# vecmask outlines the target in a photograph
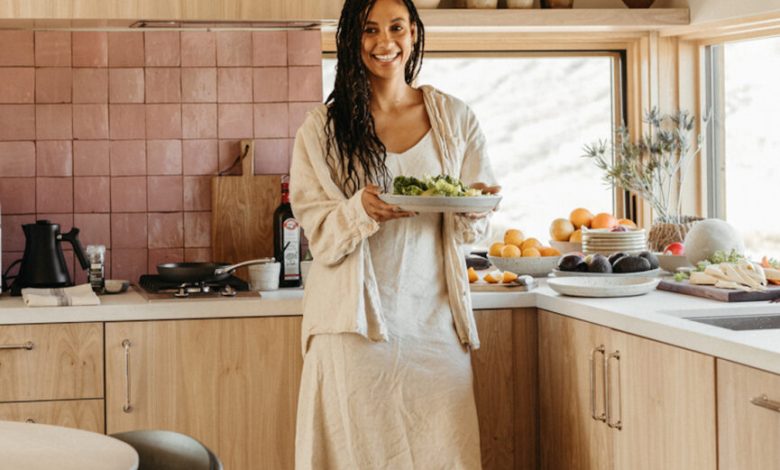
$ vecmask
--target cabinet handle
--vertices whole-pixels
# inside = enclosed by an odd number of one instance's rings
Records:
[[[131,395],[130,372],[130,348],[132,344],[129,339],[124,339],[121,343],[124,349],[125,363],[125,371],[126,393],[125,402],[122,407],[122,410],[126,413],[130,413],[133,408],[131,404]]]
[[[592,419],[604,422],[606,421],[606,416],[605,412],[597,413],[596,406],[596,394],[595,390],[596,386],[595,381],[596,383],[595,375],[596,361],[595,357],[597,353],[601,354],[603,359],[605,355],[605,345],[601,345],[591,350],[590,357],[590,389],[591,415]],[[604,407],[606,410],[606,400],[604,403]]]
[[[30,423],[34,424],[37,422],[32,418],[28,418],[24,421],[27,423]]]
[[[605,394],[607,403],[606,410],[606,424],[611,428],[622,430],[622,394],[621,385],[620,362],[620,353],[618,349],[607,357],[606,361],[606,365],[605,382],[606,380]],[[618,392],[617,396],[619,417],[616,421],[612,421],[611,406],[610,386],[612,382],[611,377],[609,360],[614,358],[617,362]]]
[[[28,341],[22,344],[16,344],[0,345],[0,350],[21,350],[19,349],[27,350],[31,350],[34,348],[34,344],[32,341]]]
[[[751,399],[751,403],[757,406],[776,412],[780,412],[780,402],[769,399],[766,394],[761,394],[763,395]]]

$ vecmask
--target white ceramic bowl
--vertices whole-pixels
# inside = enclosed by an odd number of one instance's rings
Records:
[[[583,252],[582,243],[576,242],[567,242],[561,241],[549,240],[550,246],[558,250],[563,254],[574,252]]]
[[[533,0],[507,0],[507,8],[517,8],[524,9],[533,8]]]
[[[492,264],[502,271],[509,271],[519,275],[527,274],[536,277],[546,277],[557,265],[560,256],[506,258],[491,256],[487,256]]]
[[[493,9],[497,8],[498,0],[466,0],[466,4],[467,8],[488,9]]]
[[[692,266],[684,255],[665,255],[661,253],[655,253],[655,255],[658,259],[660,268],[666,271],[671,273],[675,273],[678,268],[686,267],[690,267]]]

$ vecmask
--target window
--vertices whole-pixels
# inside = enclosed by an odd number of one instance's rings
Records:
[[[780,189],[780,134],[777,130],[777,117],[780,106],[780,95],[777,91],[778,75],[780,71],[780,38],[762,38],[762,39],[711,46],[707,52],[710,89],[708,105],[713,109],[714,123],[710,129],[708,156],[710,160],[709,187],[710,216],[723,218],[736,227],[744,237],[748,253],[752,258],[780,253],[780,235],[775,207]]]
[[[504,230],[511,227],[523,230],[526,236],[532,236],[547,244],[549,225],[554,218],[565,217],[576,207],[586,207],[592,212],[614,212],[614,189],[603,184],[602,173],[592,161],[581,157],[584,145],[603,139],[611,140],[615,126],[619,99],[614,77],[619,63],[618,55],[603,53],[551,56],[532,54],[467,54],[450,55],[427,53],[417,83],[432,85],[465,101],[473,109],[487,138],[489,155],[504,196],[500,210],[493,218],[493,235],[484,243],[502,238]],[[326,58],[323,65],[325,96],[331,91],[335,73],[335,59]]]

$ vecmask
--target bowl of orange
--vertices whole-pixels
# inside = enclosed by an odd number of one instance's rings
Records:
[[[545,277],[556,268],[560,256],[515,257],[511,258],[498,257],[489,255],[488,259],[495,267],[503,271],[509,271],[519,275],[530,275],[534,277]]]
[[[532,237],[526,238],[521,230],[515,229],[509,229],[505,231],[503,241],[494,242],[490,247],[488,253],[488,259],[495,267],[503,271],[508,271],[520,275],[530,275],[536,277],[546,276],[557,266],[557,262],[561,255],[560,251],[553,247],[545,246],[537,239]]]

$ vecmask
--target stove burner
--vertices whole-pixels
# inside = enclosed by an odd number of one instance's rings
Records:
[[[179,298],[187,298],[192,295],[199,296],[220,296],[233,297],[238,292],[249,291],[248,284],[236,276],[232,276],[223,281],[211,282],[189,283],[175,283],[164,281],[157,275],[142,275],[139,280],[139,286],[147,292],[159,294],[170,294],[174,297]]]

